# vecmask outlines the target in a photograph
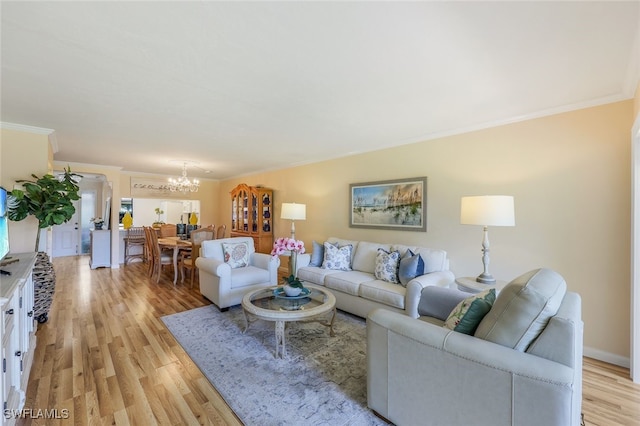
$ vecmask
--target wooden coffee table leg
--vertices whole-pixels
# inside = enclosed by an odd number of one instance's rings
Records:
[[[337,313],[337,311],[334,307],[333,312],[329,326],[330,332],[330,336],[332,337],[336,336],[335,335],[333,328],[334,321]]]
[[[248,329],[249,325],[250,324],[248,319],[246,310],[243,309],[243,314],[245,322],[245,327],[243,331],[243,335]]]
[[[249,312],[247,310],[243,309],[243,313],[245,322],[245,327],[243,331],[242,330],[243,334],[247,331],[251,323],[256,322],[258,319]]]
[[[275,356],[277,359],[280,352],[280,358],[284,358],[286,354],[285,341],[285,332],[284,334],[285,326],[285,321],[275,321],[275,331],[276,345]]]

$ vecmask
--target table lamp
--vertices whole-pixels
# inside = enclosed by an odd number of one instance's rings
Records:
[[[281,219],[289,219],[292,221],[291,226],[291,238],[295,240],[295,220],[306,220],[306,204],[286,203],[282,203],[281,212]]]
[[[493,284],[497,281],[489,272],[489,254],[490,248],[488,234],[488,226],[515,226],[514,207],[514,198],[511,196],[469,196],[461,198],[461,224],[480,225],[484,226],[484,235],[482,246],[484,271],[476,279],[476,281],[485,284]]]

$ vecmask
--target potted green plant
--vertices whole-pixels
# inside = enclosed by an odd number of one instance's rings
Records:
[[[289,253],[290,273],[289,277],[285,278],[283,290],[287,296],[298,296],[305,290],[302,282],[297,277],[297,255],[305,252],[304,243],[302,240],[296,240],[292,238],[288,238],[280,237],[275,242],[271,254],[273,257]]]
[[[94,225],[94,229],[97,230],[102,230],[102,229],[104,225],[104,219],[103,219],[100,217],[95,217],[90,220]]]
[[[38,252],[40,235],[40,230],[69,221],[75,213],[74,201],[80,198],[78,194],[79,188],[77,183],[82,176],[71,172],[69,166],[59,178],[49,174],[38,177],[35,173],[31,175],[34,180],[18,180],[17,183],[21,184],[23,189],[15,189],[8,193],[8,218],[13,221],[21,221],[33,214],[38,221],[38,229],[36,233],[35,249],[37,253],[33,275],[34,287],[34,316],[40,324],[48,321],[48,310],[51,304],[55,285],[55,273],[48,255],[44,252]]]
[[[38,221],[38,228],[42,229],[67,222],[72,218],[75,212],[73,201],[80,199],[77,182],[82,176],[71,172],[69,166],[59,178],[50,174],[46,174],[40,177],[32,173],[33,180],[18,180],[17,183],[21,184],[23,189],[15,189],[8,193],[8,216],[11,221],[20,221],[32,214]],[[38,252],[40,234],[39,229],[36,234],[35,251]]]
[[[293,275],[291,275],[284,279],[284,286],[283,290],[287,296],[298,296],[304,291],[304,287],[302,282],[298,278]]]
[[[165,222],[161,221],[161,215],[165,213],[164,212],[161,208],[157,207],[155,208],[155,212],[157,215],[157,221],[152,224],[152,227],[156,228],[157,227],[161,227],[159,226],[165,224],[163,223]]]

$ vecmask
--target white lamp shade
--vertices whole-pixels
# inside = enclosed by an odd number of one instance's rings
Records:
[[[514,197],[510,196],[476,196],[462,197],[461,202],[461,216],[460,220],[461,224],[479,225],[486,226],[515,226],[514,203]]]
[[[281,208],[281,219],[300,220],[306,220],[306,204],[286,203],[282,203]]]

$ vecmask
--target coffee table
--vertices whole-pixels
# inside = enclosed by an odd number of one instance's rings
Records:
[[[330,336],[334,336],[333,325],[336,313],[335,305],[336,301],[335,296],[328,290],[322,287],[310,285],[304,285],[310,292],[305,296],[287,297],[280,294],[282,287],[272,287],[255,290],[246,294],[242,300],[242,304],[245,321],[245,333],[249,325],[257,320],[275,321],[275,334],[276,344],[275,357],[284,358],[286,354],[285,337],[285,323],[294,321],[305,322],[317,322],[329,328]],[[273,293],[276,289],[280,289],[277,294]]]

